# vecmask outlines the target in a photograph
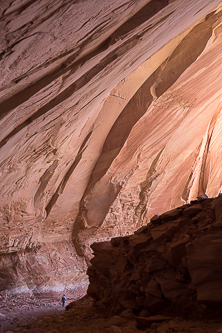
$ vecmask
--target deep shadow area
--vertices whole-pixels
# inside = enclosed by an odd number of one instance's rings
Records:
[[[141,9],[128,20],[124,23],[110,36],[111,42],[111,44],[115,42],[116,39],[121,39],[125,35],[129,33],[139,26],[141,25],[155,15],[165,7],[169,4],[169,0],[153,0],[148,3]]]

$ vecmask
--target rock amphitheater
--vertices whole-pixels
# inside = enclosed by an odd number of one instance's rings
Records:
[[[78,332],[131,333],[143,330],[154,333],[191,332],[209,333],[222,332],[222,273],[222,136],[222,0],[0,0],[0,235],[0,332],[30,332],[67,333]],[[30,323],[32,309],[49,315],[51,311],[58,311],[55,317]],[[67,312],[58,305],[63,293],[67,295]],[[14,310],[21,318],[16,325]]]

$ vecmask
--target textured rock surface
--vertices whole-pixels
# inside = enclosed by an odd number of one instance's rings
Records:
[[[72,288],[80,282],[88,283],[84,273],[86,266],[84,256],[90,259],[89,245],[96,240],[130,233],[147,222],[151,216],[176,207],[204,193],[214,197],[221,189],[221,77],[222,64],[221,60],[222,16],[220,0],[175,1],[121,0],[116,1],[24,0],[0,0],[0,62],[0,196],[0,289],[19,291],[32,290],[39,292],[51,290],[60,291],[62,287]]]
[[[146,317],[152,314],[161,314],[168,308],[169,313],[174,313],[176,308],[179,314],[181,310],[195,314],[200,304],[217,309],[222,309],[222,279],[221,256],[222,247],[221,243],[222,231],[222,224],[217,219],[217,207],[222,207],[222,196],[215,199],[206,199],[200,202],[194,201],[189,205],[182,206],[173,211],[160,215],[158,224],[150,223],[130,236],[114,238],[109,242],[91,244],[95,256],[91,260],[92,266],[88,268],[89,280],[88,294],[94,298],[95,305],[104,312],[109,312],[119,313],[124,310],[131,309],[136,314],[144,317],[143,313],[146,311]],[[189,215],[191,209],[196,210],[195,214]]]

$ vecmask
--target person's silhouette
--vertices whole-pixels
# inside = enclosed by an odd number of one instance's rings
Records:
[[[62,305],[64,308],[66,300],[66,296],[64,294],[62,297]]]

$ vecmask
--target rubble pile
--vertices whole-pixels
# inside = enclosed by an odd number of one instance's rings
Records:
[[[129,309],[142,318],[157,314],[166,314],[170,310],[187,311],[187,313],[199,308],[206,309],[215,307],[219,308],[222,304],[222,267],[221,263],[222,253],[222,195],[215,198],[209,198],[204,194],[196,200],[160,215],[153,216],[148,224],[129,236],[113,238],[108,242],[95,243],[91,245],[95,255],[91,260],[91,265],[88,269],[89,281],[88,294],[93,297],[95,306],[103,312],[119,314]]]

